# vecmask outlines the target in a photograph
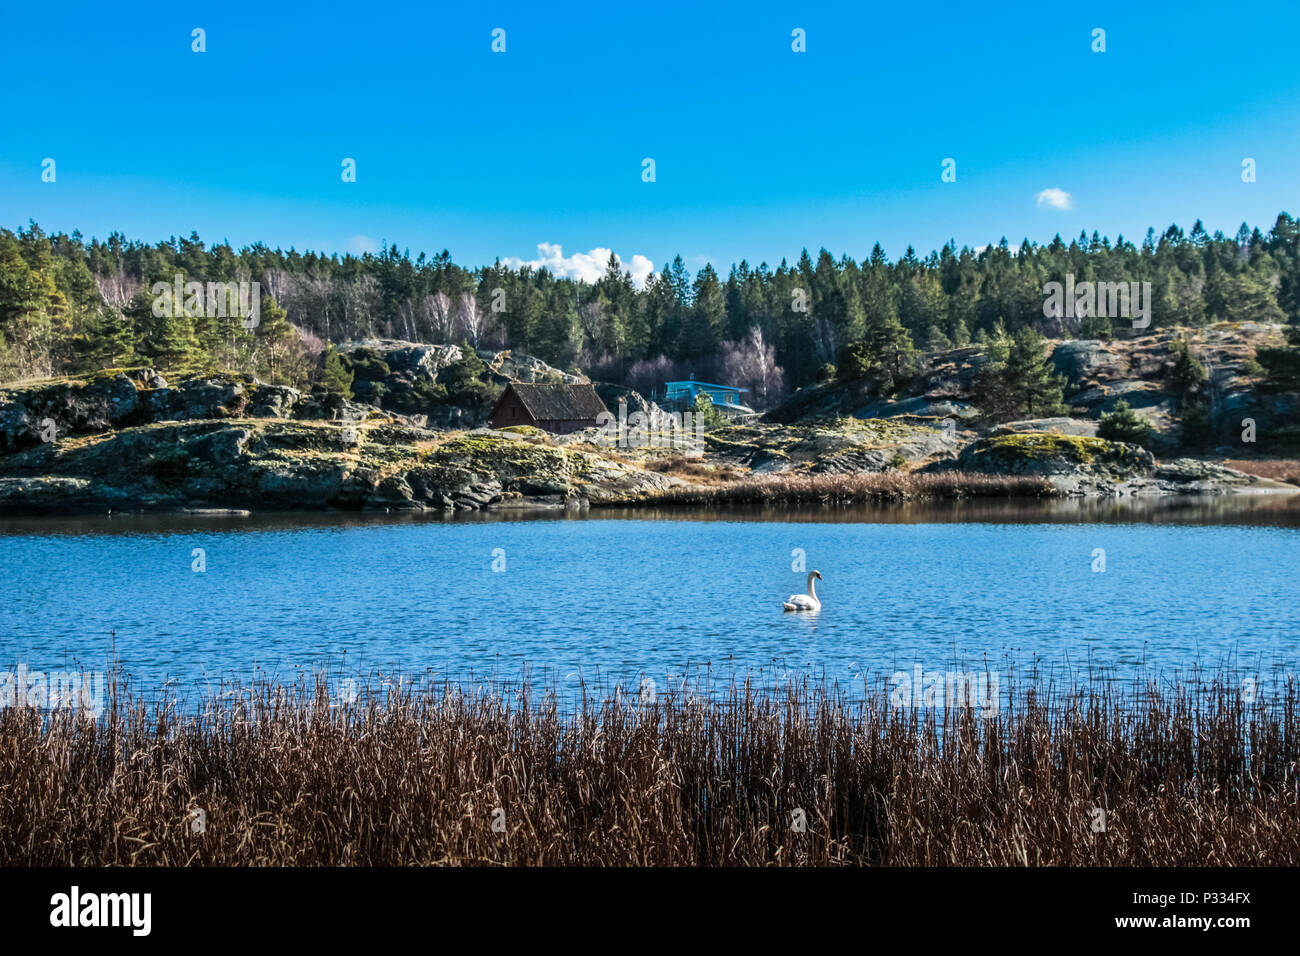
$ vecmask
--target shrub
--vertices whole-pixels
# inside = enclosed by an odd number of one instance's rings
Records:
[[[696,396],[693,406],[693,410],[697,421],[702,423],[707,430],[727,423],[727,418],[715,409],[712,399],[705,391],[699,391]]]
[[[339,395],[348,400],[353,398],[352,387],[355,375],[331,344],[322,354],[321,363],[317,382],[327,393]]]
[[[1201,386],[1208,381],[1208,374],[1202,362],[1191,350],[1185,339],[1177,338],[1171,342],[1171,351],[1175,357],[1175,362],[1167,374],[1166,385],[1179,396],[1185,396],[1198,392]]]
[[[1215,439],[1215,433],[1211,411],[1208,404],[1204,401],[1196,400],[1188,403],[1183,411],[1180,432],[1180,437],[1184,444],[1191,446],[1207,445]]]
[[[872,361],[866,343],[858,342],[843,347],[838,353],[836,365],[823,367],[832,369],[833,376],[845,381],[851,381],[866,376],[872,367]]]
[[[491,404],[499,394],[500,390],[487,381],[489,373],[486,365],[467,343],[462,348],[462,358],[446,366],[438,375],[438,382],[445,390],[446,400],[452,404],[472,408],[482,408]]]
[[[368,348],[357,348],[341,358],[344,366],[352,373],[354,380],[382,381],[391,375],[391,369],[378,351]]]
[[[1125,442],[1147,447],[1155,436],[1155,432],[1145,420],[1134,412],[1126,401],[1120,399],[1112,412],[1103,414],[1098,429],[1098,437],[1112,441]]]

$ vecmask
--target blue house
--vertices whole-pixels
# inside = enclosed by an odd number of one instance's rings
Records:
[[[693,380],[666,382],[662,397],[655,398],[666,410],[677,411],[684,411],[692,408],[699,393],[706,393],[717,410],[730,416],[747,416],[757,414],[753,409],[742,403],[740,395],[749,391],[747,388],[721,385]]]
[[[749,391],[745,388],[726,386],[689,380],[665,382],[665,400],[671,402],[683,402],[688,406],[693,404],[698,393],[702,391],[708,394],[714,405],[741,405],[739,397],[741,393]]]

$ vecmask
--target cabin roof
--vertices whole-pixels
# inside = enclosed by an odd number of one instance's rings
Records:
[[[594,419],[608,410],[591,384],[539,384],[509,383],[498,405],[505,401],[507,395],[512,391],[534,420],[541,421],[549,420],[558,421]]]

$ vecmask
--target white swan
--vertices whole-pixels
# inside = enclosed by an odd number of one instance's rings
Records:
[[[815,611],[820,610],[821,604],[815,593],[815,581],[823,578],[818,570],[813,570],[808,574],[807,583],[807,594],[792,594],[787,601],[782,603],[785,611]]]

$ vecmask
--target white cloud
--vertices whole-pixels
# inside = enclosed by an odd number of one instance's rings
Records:
[[[1036,195],[1036,201],[1039,208],[1049,207],[1055,209],[1068,210],[1073,208],[1073,202],[1071,194],[1058,188],[1052,187],[1043,190]]]
[[[611,250],[607,248],[595,248],[588,252],[564,256],[561,244],[538,243],[538,258],[529,260],[512,257],[503,258],[502,263],[513,269],[529,266],[535,269],[544,268],[559,276],[579,279],[592,284],[604,275]],[[621,268],[630,273],[634,283],[640,288],[654,270],[653,262],[645,256],[634,254],[629,261],[617,256]]]
[[[379,246],[377,241],[367,236],[358,234],[349,239],[347,247],[348,251],[356,255],[361,255],[367,253],[376,254],[379,250]]]

